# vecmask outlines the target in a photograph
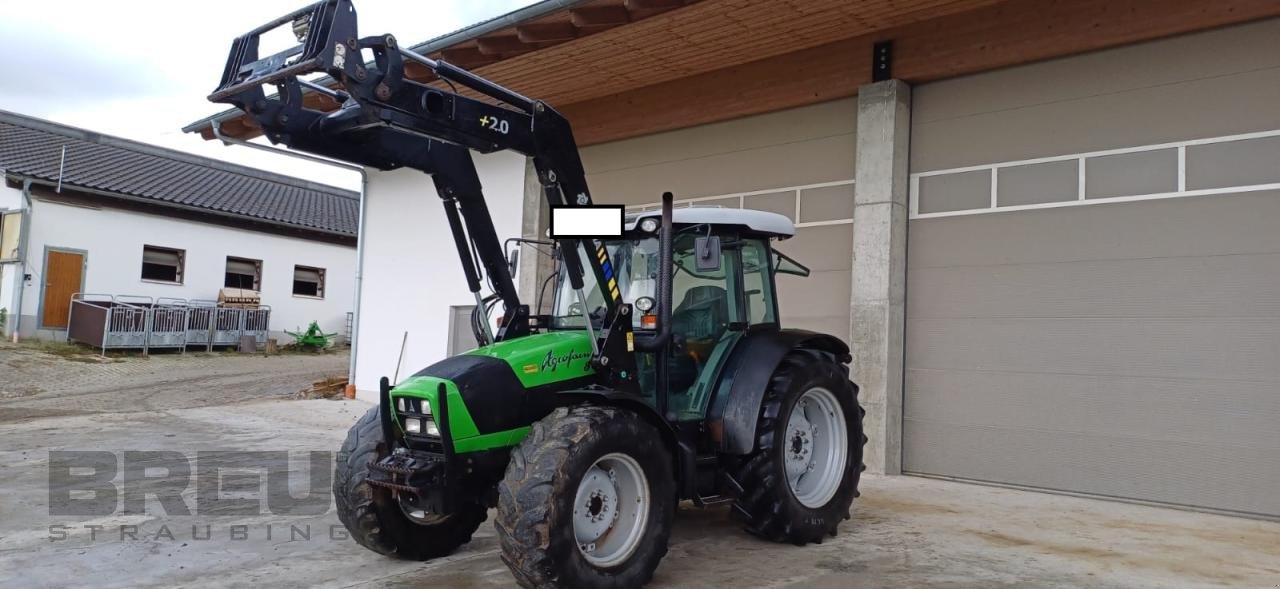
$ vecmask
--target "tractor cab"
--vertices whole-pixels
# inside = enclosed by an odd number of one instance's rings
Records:
[[[795,235],[793,221],[778,213],[715,207],[692,207],[673,210],[671,314],[666,387],[660,386],[657,367],[662,351],[637,355],[637,369],[640,391],[655,408],[664,389],[669,416],[675,421],[696,421],[705,418],[713,386],[732,349],[747,330],[779,328],[775,278],[777,272],[807,276],[809,269],[770,247],[772,240],[785,240]],[[631,326],[638,337],[650,336],[660,328],[658,309],[660,266],[659,211],[628,214],[622,238],[604,241],[623,301],[634,307]],[[561,271],[549,320],[550,329],[582,329],[590,317],[594,328],[601,329],[606,310],[604,294],[589,276],[584,289],[586,307]]]

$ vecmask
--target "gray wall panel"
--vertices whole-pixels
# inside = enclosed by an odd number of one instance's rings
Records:
[[[991,173],[986,170],[980,170],[923,177],[919,179],[919,189],[918,208],[920,213],[932,213],[985,208],[991,205]]]
[[[1265,21],[922,85],[913,90],[911,172],[917,172],[1276,129],[1280,127],[1280,18]]]
[[[1280,487],[1280,453],[1274,448],[1144,440],[1126,437],[1118,431],[1108,436],[1082,434],[1070,431],[1029,430],[972,426],[907,419],[904,458],[912,471],[961,476],[972,479],[1193,506],[1270,516],[1278,514],[1276,487]]]
[[[1217,188],[1258,184],[1280,183],[1280,136],[1189,146],[1186,153],[1187,189]]]
[[[1280,362],[1280,192],[1165,199],[911,221],[908,269],[906,384],[904,403],[904,468],[910,471],[1280,517],[1280,493],[1269,492],[1280,480]]]
[[[1177,149],[1165,149],[1155,151],[1120,154],[1090,158],[1086,162],[1086,198],[1101,198],[1173,192],[1177,190]]]
[[[795,222],[796,193],[792,191],[780,192],[745,196],[743,200],[743,207],[747,209],[761,210],[781,214]]]
[[[1280,213],[1280,190],[1251,193],[1190,197],[1060,208],[1052,211],[1020,211],[957,217],[913,220],[910,224],[909,268],[919,268],[1093,260],[1196,256],[1280,252],[1280,231],[1276,231]]]
[[[809,222],[852,219],[854,206],[854,188],[853,184],[840,185],[805,189],[801,191],[801,215],[800,222]]]
[[[1043,163],[1007,167],[998,169],[998,187],[997,202],[998,206],[1015,206],[1074,200],[1078,199],[1078,161],[1056,161]]]
[[[1050,431],[1067,430],[1093,436],[1121,436],[1146,440],[1265,447],[1280,450],[1280,428],[1271,427],[1280,419],[1280,395],[1274,394],[1275,383],[1259,381],[1223,380],[1214,381],[1153,377],[1102,376],[1077,374],[911,369],[905,400],[906,412],[911,419],[968,426]],[[1222,406],[1220,397],[1252,399],[1250,407]],[[1137,415],[1151,415],[1151,419],[1133,419]]]
[[[906,345],[910,367],[940,370],[988,370],[993,371],[1182,378],[1208,380],[1241,380],[1275,382],[1280,391],[1280,318],[1241,318],[1154,318],[1120,319],[1038,318],[908,319],[908,333],[915,338]],[[1172,293],[1158,293],[1162,296],[1177,296]]]
[[[1021,318],[1176,317],[1280,317],[1280,254],[1265,253],[1107,260],[1092,260],[981,266],[913,268],[909,274],[908,306],[913,310],[912,319],[991,317]]]

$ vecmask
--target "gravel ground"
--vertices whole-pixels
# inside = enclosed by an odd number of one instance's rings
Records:
[[[181,496],[195,513],[174,515],[151,497],[143,508],[96,515],[59,515],[50,509],[50,452],[60,450],[110,450],[125,464],[131,451],[173,451],[190,459],[206,451],[289,451],[290,494],[302,497],[309,475],[307,452],[335,452],[350,425],[370,407],[361,401],[280,399],[320,378],[344,370],[345,356],[159,356],[105,363],[68,360],[29,349],[8,347],[0,352],[0,428],[0,587],[56,587],[88,584],[103,587],[232,587],[262,585],[285,587],[513,587],[490,522],[482,525],[472,542],[449,557],[422,563],[383,558],[348,539],[331,505],[309,515],[272,513],[265,507],[246,515],[200,512],[194,480]],[[762,542],[744,533],[724,509],[679,508],[668,554],[657,571],[653,587],[958,588],[1025,587],[1280,587],[1280,523],[911,477],[868,477],[841,534],[819,545],[800,547]],[[238,496],[261,501],[262,494],[240,488]],[[331,502],[326,483],[317,496]]]
[[[1,343],[0,348],[0,424],[42,417],[158,410],[219,405],[284,396],[297,392],[320,378],[346,374],[348,357],[345,351],[321,354],[285,354],[270,356],[230,353],[154,353],[149,356],[116,357],[103,359],[89,351],[79,355],[66,346],[43,347]]]

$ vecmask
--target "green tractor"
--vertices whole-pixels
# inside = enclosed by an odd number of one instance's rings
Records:
[[[494,507],[502,557],[520,584],[529,587],[637,587],[649,581],[665,552],[678,502],[687,500],[700,507],[725,503],[752,535],[802,546],[835,534],[858,493],[864,438],[856,387],[849,379],[850,348],[833,336],[780,326],[775,278],[779,274],[807,275],[809,270],[771,247],[795,233],[790,219],[768,212],[714,208],[674,208],[668,192],[659,211],[632,214],[598,236],[552,235],[556,267],[550,312],[533,314],[515,290],[511,265],[493,226],[470,153],[509,149],[531,157],[552,210],[593,206],[569,123],[547,104],[520,95],[458,67],[400,48],[392,35],[360,38],[350,0],[326,0],[262,26],[235,40],[221,83],[209,99],[234,105],[253,117],[270,140],[299,150],[383,170],[407,167],[428,173],[442,202],[466,281],[477,302],[473,326],[480,348],[434,363],[397,384],[382,378],[379,403],[353,426],[337,457],[334,489],[339,518],[359,544],[387,556],[425,560],[449,554],[468,541]],[[267,57],[258,56],[258,35],[290,26],[300,45]],[[405,60],[423,65],[450,89],[406,78]],[[304,93],[321,93],[343,105],[326,113],[303,104]],[[504,310],[495,327],[488,312],[500,303]],[[483,100],[457,93],[457,85],[469,89]],[[302,78],[321,71],[327,78]]]

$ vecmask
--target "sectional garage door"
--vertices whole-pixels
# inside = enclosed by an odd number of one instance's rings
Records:
[[[920,88],[916,100],[908,270],[904,469],[910,472],[1280,517],[1280,308],[1280,108],[1280,63],[1258,64],[1260,57],[1276,62],[1280,25],[1270,22]],[[1251,63],[1236,72],[1186,66],[1225,42]],[[1014,96],[1006,104],[979,104],[995,86]]]

